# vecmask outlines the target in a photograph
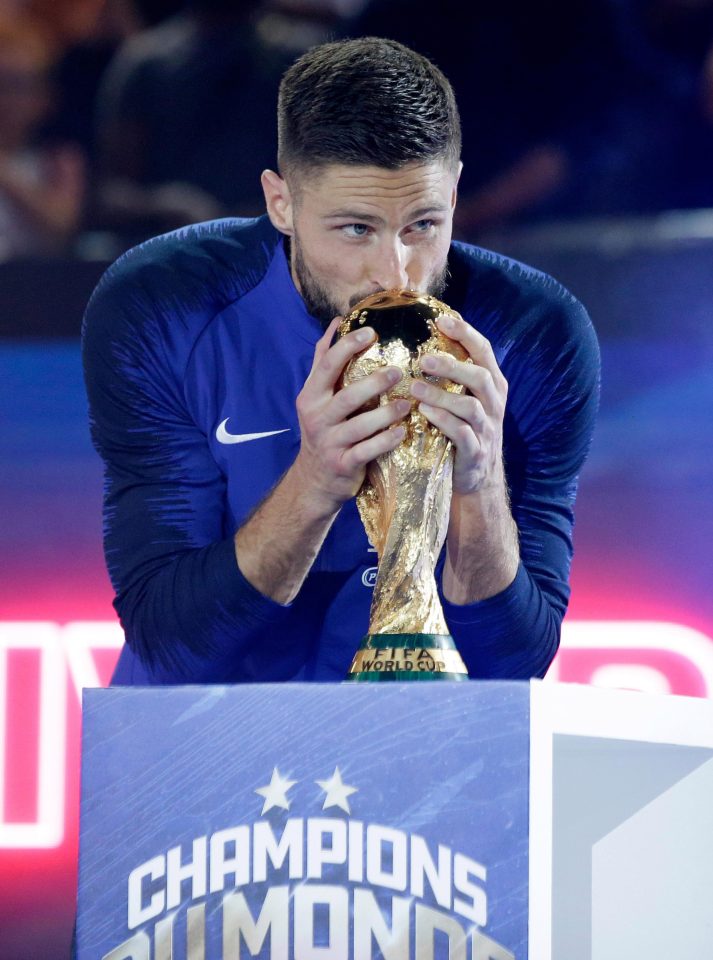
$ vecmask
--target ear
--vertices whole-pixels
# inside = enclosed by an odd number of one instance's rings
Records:
[[[286,235],[292,236],[294,232],[293,221],[293,202],[289,188],[286,181],[272,170],[264,170],[261,176],[261,183],[264,194],[268,216],[276,229]]]

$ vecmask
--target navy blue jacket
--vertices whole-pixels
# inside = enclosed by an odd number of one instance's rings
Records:
[[[344,505],[296,599],[285,607],[262,595],[240,574],[232,535],[292,464],[301,443],[294,401],[309,372],[321,325],[308,313],[292,281],[281,237],[266,219],[224,220],[193,226],[149,241],[124,255],[103,277],[88,306],[82,336],[93,440],[105,464],[105,554],[126,639],[113,682],[131,684],[343,679],[367,625],[376,557],[367,540],[353,500]],[[444,298],[489,340],[510,388],[504,426],[504,457],[514,517],[519,530],[521,562],[515,581],[498,596],[460,607],[442,599],[446,620],[472,678],[524,678],[543,675],[557,650],[561,620],[567,607],[576,480],[589,447],[598,400],[599,354],[595,335],[584,308],[553,279],[509,259],[468,245],[453,243],[449,258],[451,280]],[[226,434],[271,433],[244,443],[225,443]]]

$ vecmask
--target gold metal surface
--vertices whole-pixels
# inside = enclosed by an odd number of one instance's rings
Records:
[[[365,325],[375,328],[377,340],[348,364],[341,381],[346,386],[385,366],[398,366],[403,378],[377,401],[382,405],[401,397],[411,401],[412,407],[405,420],[406,436],[396,449],[369,464],[366,477],[356,501],[368,536],[380,559],[370,614],[369,634],[449,634],[438,596],[434,569],[447,533],[451,495],[453,450],[451,442],[417,410],[419,401],[410,394],[411,382],[420,378],[453,393],[462,393],[463,386],[421,371],[421,360],[428,354],[448,354],[459,360],[471,361],[460,344],[442,334],[435,322],[443,314],[459,317],[457,313],[434,297],[413,291],[393,290],[372,295],[359,303],[340,325],[340,336]]]

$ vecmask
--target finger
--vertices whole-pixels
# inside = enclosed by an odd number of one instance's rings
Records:
[[[315,358],[319,355],[320,358],[329,348],[343,318],[344,317],[337,315],[330,323],[323,335],[317,343],[315,349]]]
[[[460,317],[455,318],[447,315],[443,315],[437,319],[437,323],[442,332],[451,339],[458,341],[465,348],[473,362],[483,367],[489,371],[495,383],[499,385],[500,378],[505,381],[494,354],[490,341]]]
[[[384,367],[359,380],[355,381],[337,392],[325,410],[326,421],[333,424],[341,422],[386,392],[402,379],[402,373],[397,367]]]
[[[500,373],[498,384],[493,379],[490,370],[473,362],[458,361],[450,354],[435,354],[422,358],[421,369],[427,374],[444,378],[463,385],[470,393],[479,398],[489,416],[502,416],[507,395],[507,384]]]
[[[370,462],[378,457],[395,449],[404,438],[406,434],[405,426],[399,425],[387,429],[358,443],[344,451],[342,455],[342,465],[344,470],[349,473],[357,469],[364,467]]]
[[[411,411],[411,404],[409,400],[400,399],[363,413],[341,423],[335,430],[333,434],[334,442],[339,446],[350,447],[402,420]]]
[[[418,399],[429,405],[441,408],[449,411],[459,418],[469,423],[477,431],[485,426],[486,414],[483,404],[477,396],[466,394],[455,394],[423,381],[415,381],[411,386],[411,394]]]
[[[469,458],[475,458],[481,450],[481,444],[479,438],[469,423],[457,417],[449,411],[436,407],[421,403],[418,408],[421,413],[448,438],[452,441],[458,452]]]
[[[336,344],[325,350],[316,351],[312,369],[308,378],[315,389],[320,392],[333,390],[344,368],[351,358],[364,349],[374,340],[375,334],[373,328],[366,327],[354,331],[339,339]]]

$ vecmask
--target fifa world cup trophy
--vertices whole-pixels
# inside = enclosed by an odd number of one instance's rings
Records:
[[[370,613],[369,630],[355,656],[347,679],[354,681],[417,680],[467,680],[467,671],[450,635],[438,596],[434,570],[447,533],[452,485],[453,450],[451,442],[418,411],[418,401],[409,394],[413,379],[424,379],[454,393],[463,392],[463,386],[421,371],[421,360],[428,353],[448,353],[460,360],[470,360],[460,344],[441,333],[435,321],[443,314],[458,316],[451,308],[430,295],[407,290],[389,290],[363,299],[340,324],[339,336],[366,325],[376,331],[375,341],[348,364],[342,376],[342,385],[348,385],[386,365],[401,368],[402,379],[374,403],[385,404],[397,398],[408,398],[413,405],[405,421],[406,435],[397,448],[369,463],[365,480],[357,496],[357,505],[368,536],[380,559]]]

